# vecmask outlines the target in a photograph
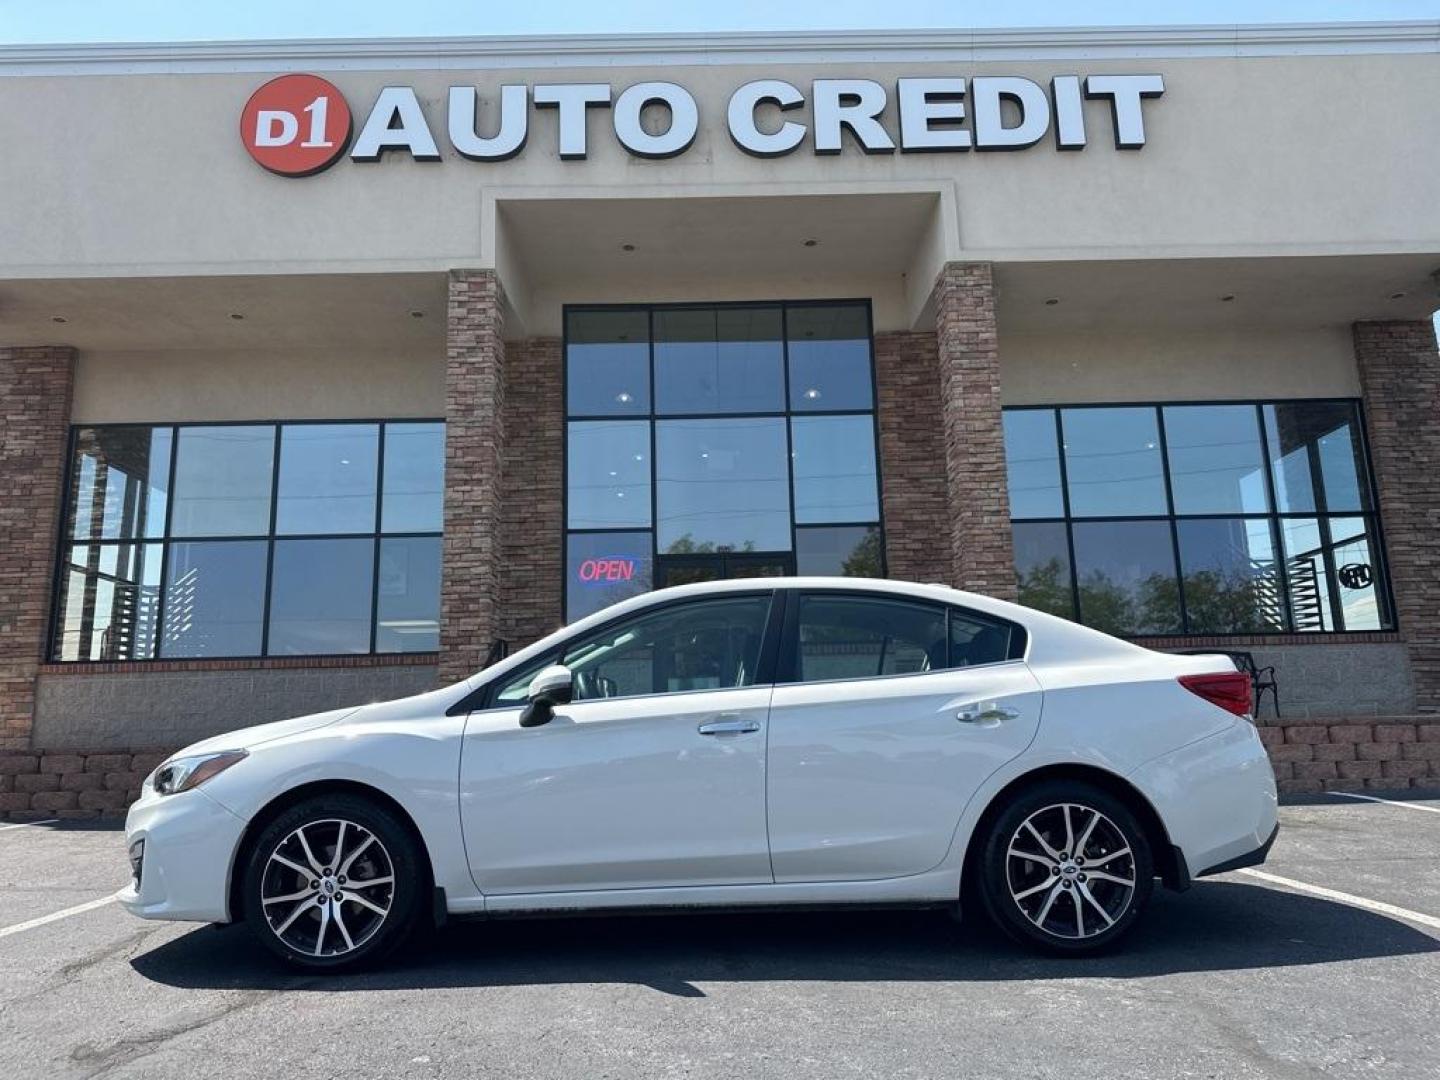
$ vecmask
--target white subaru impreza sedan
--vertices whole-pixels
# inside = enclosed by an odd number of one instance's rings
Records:
[[[418,924],[451,916],[797,904],[957,906],[964,895],[1019,941],[1061,953],[1085,954],[1112,944],[1135,924],[1155,882],[1184,889],[1193,878],[1263,861],[1278,831],[1274,775],[1250,717],[1251,685],[1226,656],[1167,656],[1023,607],[939,586],[849,579],[796,578],[728,581],[660,590],[603,610],[454,685],[425,695],[256,726],[191,745],[157,768],[129,813],[126,832],[134,878],[118,899],[141,918],[246,923],[267,948],[300,968],[335,970],[372,962],[395,949]]]

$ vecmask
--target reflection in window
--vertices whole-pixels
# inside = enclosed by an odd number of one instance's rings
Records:
[[[845,526],[841,527],[813,527],[797,528],[795,536],[796,573],[800,575],[880,578],[884,576],[881,534],[878,526]]]
[[[75,545],[61,573],[56,658],[62,660],[114,661],[153,658],[159,604],[162,544],[133,544]]]
[[[382,528],[385,532],[441,532],[443,516],[444,424],[436,422],[418,423],[390,423],[385,426]]]
[[[157,538],[164,534],[173,430],[169,427],[124,426],[77,429],[75,436],[75,461],[70,492],[71,537],[77,540]]]
[[[1075,516],[1129,516],[1168,513],[1155,409],[1154,408],[1074,408],[1061,410],[1071,513]]]
[[[281,435],[276,522],[277,534],[335,533],[374,533],[375,527],[379,427],[373,424],[309,424],[283,426]]]
[[[621,601],[650,590],[652,586],[652,569],[651,534],[647,532],[573,533],[567,538],[566,571],[566,607],[571,620],[579,619]]]
[[[1004,438],[1011,514],[1015,519],[1061,517],[1064,511],[1054,411],[1049,409],[1034,410],[1018,409],[1003,413]]]
[[[167,658],[196,657],[258,656],[261,652],[266,581],[267,541],[176,542],[169,547],[163,607],[163,634],[160,655]]]
[[[658,547],[662,553],[677,554],[723,551],[787,551],[790,547],[790,501],[785,422],[782,418],[763,418],[660,421],[656,423]]]
[[[1176,618],[1189,634],[1236,634],[1390,629],[1394,627],[1357,401],[1296,401],[1112,407],[1024,408],[1005,412],[1016,566],[1022,603],[1067,616],[1116,632],[1137,635],[1175,633]],[[1061,460],[1047,462],[1045,420],[1063,419]],[[1064,479],[1068,508],[1056,488]]]
[[[1076,617],[1066,525],[1062,522],[1015,522],[1013,526],[1013,541],[1018,583],[1018,601],[1025,606],[1065,618]]]
[[[443,488],[443,425],[435,421],[95,427],[76,430],[49,655],[56,660],[81,661],[315,653],[432,650],[438,646],[440,540]],[[264,614],[266,596],[272,597],[268,647]],[[146,537],[145,544],[109,542],[131,536]]]
[[[696,414],[778,412],[784,409],[785,396],[781,312],[779,308],[710,307],[691,309],[668,309],[655,311],[655,410],[657,414]]]
[[[180,427],[176,453],[174,502],[170,532],[174,536],[227,536],[266,535],[270,528],[271,494],[276,432],[275,426],[230,426]]]
[[[1200,406],[1165,406],[1163,416],[1176,514],[1265,513],[1269,508],[1264,467],[1256,409],[1251,405],[1208,405]]]
[[[797,524],[839,523],[875,520],[878,516],[874,428],[870,414],[796,417],[791,421],[794,488],[794,515]]]
[[[796,305],[786,309],[791,409],[797,411],[870,410],[873,406],[870,339],[868,307],[858,304],[836,305]]]
[[[268,653],[272,655],[315,655],[369,652],[370,641],[371,592],[374,567],[374,541],[369,539],[311,539],[276,541],[271,585]]]
[[[567,414],[573,416],[609,416],[644,415],[650,412],[650,368],[649,313],[642,309],[569,311],[566,321],[566,362]]]
[[[569,425],[567,462],[569,499],[568,522],[570,528],[585,529],[650,526],[651,515],[650,424],[642,421],[578,421]]]
[[[1137,521],[1129,522],[1075,522],[1073,534],[1080,620],[1087,625],[1116,635],[1171,634],[1181,631],[1179,597],[1170,527],[1167,522]]]
[[[634,617],[569,647],[561,660],[574,674],[574,700],[737,688],[754,684],[763,633],[770,601],[768,594],[699,601],[653,611]]]
[[[1197,634],[1276,632],[1285,629],[1284,611],[1285,605],[1268,518],[1207,518],[1180,520],[1177,526],[1188,633]]]
[[[877,598],[805,595],[800,598],[798,680],[804,682],[877,677],[944,669],[947,665],[948,647],[945,609],[936,606]]]
[[[1356,404],[1349,402],[1287,402],[1264,406],[1263,412],[1278,506],[1281,512],[1310,513],[1320,510],[1347,512],[1369,509],[1369,495]]]
[[[375,651],[381,653],[406,653],[434,651],[439,648],[440,597],[442,540],[437,536],[388,538],[380,540]]]

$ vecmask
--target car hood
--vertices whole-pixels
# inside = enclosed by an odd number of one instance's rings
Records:
[[[171,756],[176,757],[238,749],[251,750],[265,743],[306,732],[338,722],[366,706],[352,706],[239,729],[203,740],[186,747]]]

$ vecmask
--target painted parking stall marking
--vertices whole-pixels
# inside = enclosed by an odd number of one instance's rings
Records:
[[[1393,905],[1251,868],[1243,868],[1235,872],[1278,886],[1377,913],[1419,924],[1440,931],[1440,918]]]
[[[1420,811],[1440,814],[1440,807],[1428,806],[1412,802],[1382,798],[1358,793],[1334,791],[1329,794],[1341,797],[1366,801]]]
[[[55,922],[72,916],[81,914],[113,903],[116,899],[114,894],[6,927],[0,929],[0,939]]]

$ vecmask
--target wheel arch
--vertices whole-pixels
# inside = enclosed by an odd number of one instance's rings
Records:
[[[394,797],[377,787],[356,780],[322,779],[301,784],[274,797],[252,816],[242,834],[230,863],[227,887],[227,903],[230,922],[239,922],[244,918],[243,887],[245,873],[244,868],[257,838],[274,819],[290,808],[310,798],[328,794],[348,794],[367,799],[383,807],[394,815],[408,831],[416,844],[427,880],[425,884],[427,894],[432,890],[435,879],[433,856],[412,814]],[[427,910],[430,902],[422,899]]]
[[[1134,813],[1150,844],[1155,869],[1168,889],[1181,890],[1189,886],[1188,871],[1180,851],[1173,843],[1162,819],[1149,799],[1135,786],[1117,774],[1097,766],[1079,763],[1058,763],[1038,767],[1014,778],[992,796],[970,832],[962,862],[961,882],[962,892],[971,889],[978,880],[975,865],[991,825],[1016,793],[1035,784],[1058,780],[1082,781],[1098,787],[1120,800]]]

